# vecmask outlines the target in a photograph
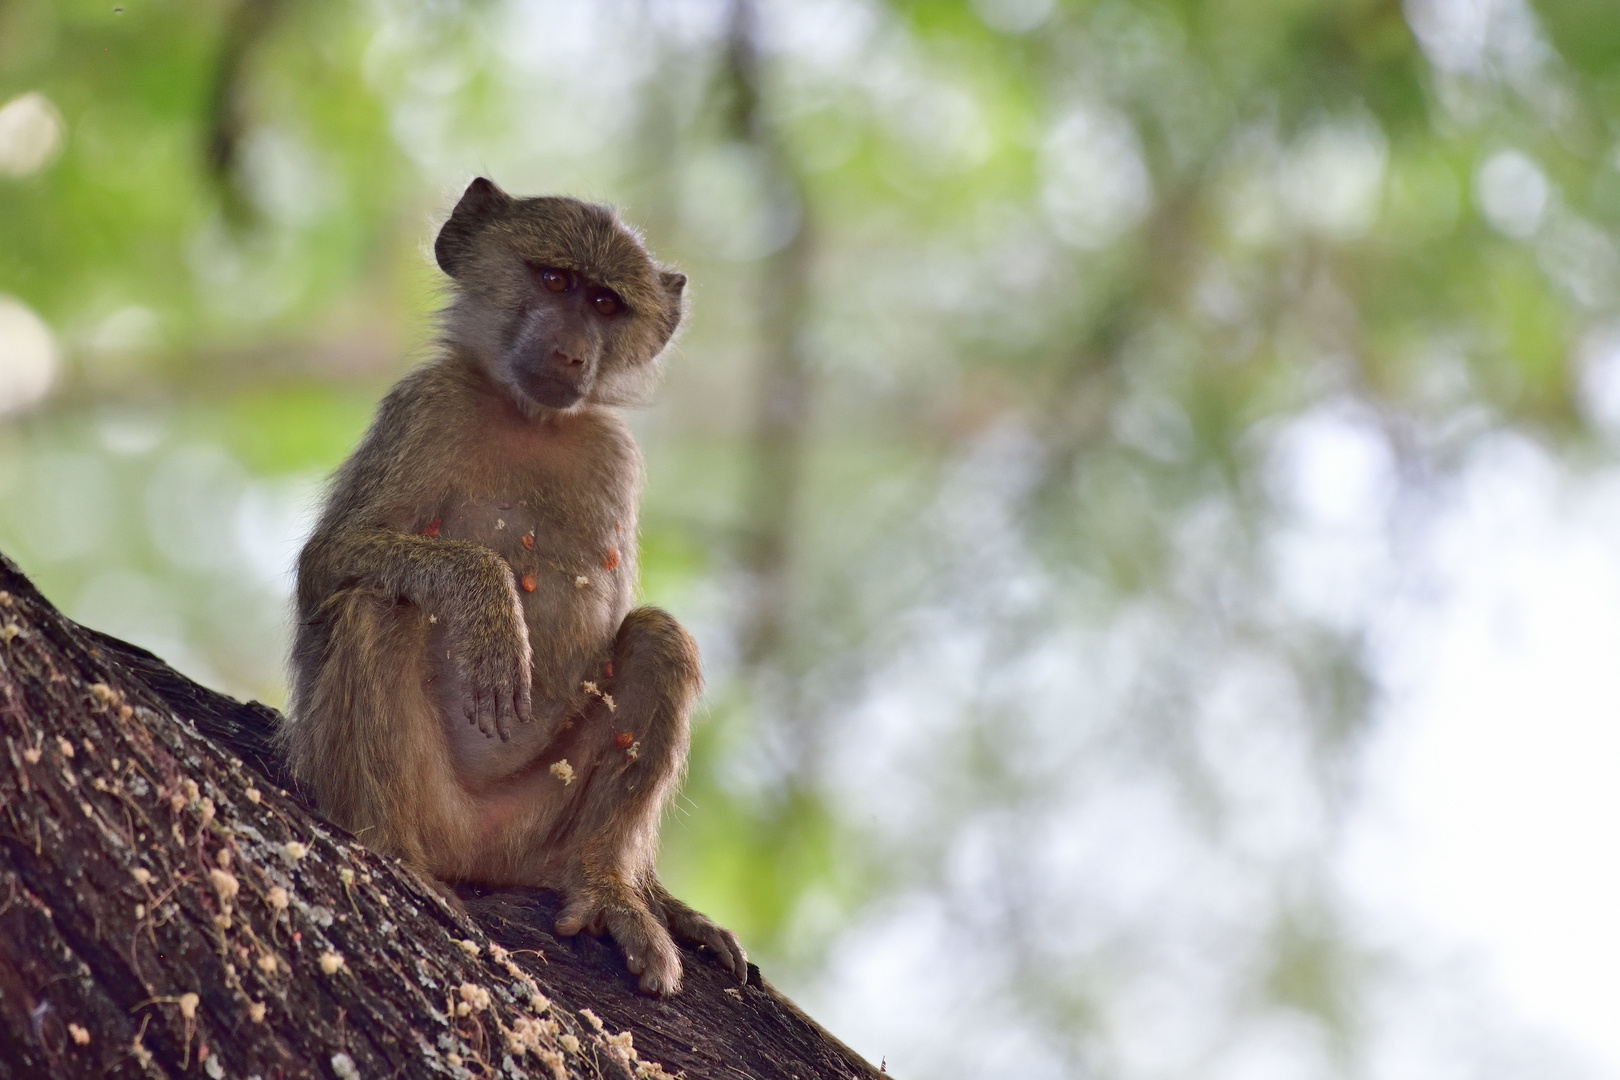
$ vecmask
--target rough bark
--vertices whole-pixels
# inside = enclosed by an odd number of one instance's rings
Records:
[[[317,816],[284,774],[268,737],[279,717],[264,705],[233,701],[188,681],[149,653],[77,625],[55,612],[11,562],[0,555],[0,996],[0,1077],[146,1076],[391,1078],[425,1076],[865,1078],[878,1072],[802,1014],[750,968],[749,983],[739,988],[704,952],[686,949],[687,987],[669,1001],[640,997],[611,940],[553,938],[558,898],[547,891],[460,889],[468,914],[457,914],[422,880]]]

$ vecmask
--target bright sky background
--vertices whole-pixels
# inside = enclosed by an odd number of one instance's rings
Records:
[[[1417,557],[1434,590],[1428,597],[1406,595],[1383,621],[1380,663],[1389,697],[1381,732],[1365,761],[1365,804],[1356,816],[1344,866],[1354,892],[1365,899],[1377,927],[1392,938],[1455,965],[1526,1024],[1566,1041],[1604,1076],[1620,1076],[1620,749],[1620,469],[1572,477],[1528,441],[1512,440],[1491,445],[1469,466],[1457,491],[1417,544]]]
[[[1574,471],[1519,435],[1483,441],[1456,475],[1419,499],[1402,498],[1384,438],[1367,412],[1346,404],[1304,416],[1276,439],[1276,483],[1296,514],[1274,543],[1281,596],[1326,620],[1366,631],[1380,694],[1375,731],[1363,751],[1335,866],[1361,942],[1385,967],[1369,1006],[1358,1074],[1387,1080],[1620,1078],[1620,783],[1620,468]],[[1089,845],[1064,868],[1048,869],[1027,918],[1038,921],[1050,901],[1066,935],[1126,929],[1139,912],[1158,960],[1114,989],[1115,1058],[1097,1064],[1132,1074],[1285,1080],[1341,1075],[1315,1029],[1281,1016],[1220,1036],[1221,934],[1240,936],[1246,883],[1200,854],[1154,794],[1106,772],[1082,784],[1104,818],[1106,842]],[[1067,1077],[1077,1068],[1052,1056],[995,989],[1014,942],[970,931],[976,886],[969,880],[896,898],[842,933],[823,981],[793,990],[836,1032],[899,1075]],[[927,753],[915,702],[902,715],[866,714],[862,727],[899,733],[865,744],[849,796],[886,829],[916,828],[904,763]],[[1290,801],[1285,770],[1260,771],[1251,785],[1279,823],[1303,815],[1308,804]],[[965,1023],[993,1032],[982,1061],[961,1062],[965,1039],[938,1036]],[[1097,823],[1083,797],[1058,819],[1069,838],[1091,836]],[[988,842],[1007,860],[1024,857],[994,834]],[[1083,668],[1095,649],[1079,648],[1066,664]]]

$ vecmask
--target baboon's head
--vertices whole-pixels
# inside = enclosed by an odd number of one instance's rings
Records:
[[[578,403],[629,404],[642,400],[655,381],[659,358],[682,321],[685,276],[656,264],[638,237],[607,208],[566,197],[513,198],[487,179],[471,182],[435,241],[436,262],[454,282],[455,298],[446,313],[445,330],[452,345],[464,347],[526,411],[568,408]]]

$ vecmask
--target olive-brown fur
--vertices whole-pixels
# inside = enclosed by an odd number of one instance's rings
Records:
[[[697,646],[673,617],[653,607],[634,608],[637,515],[643,468],[639,448],[613,406],[639,399],[655,376],[656,362],[681,322],[684,277],[655,263],[638,238],[607,209],[566,198],[514,199],[482,178],[471,185],[438,236],[434,252],[454,287],[439,355],[404,378],[386,397],[360,446],[339,470],[299,563],[289,720],[280,736],[293,771],[327,814],[368,843],[441,880],[556,888],[567,898],[557,932],[612,932],[646,992],[668,994],[680,988],[680,960],[670,933],[707,945],[729,969],[746,978],[746,957],[735,936],[669,896],[654,872],[659,818],[686,765],[690,714],[702,689]],[[581,397],[567,407],[552,407],[530,390],[535,372],[565,372]],[[566,271],[567,291],[542,288],[543,271]],[[585,299],[606,291],[616,300],[606,315]]]

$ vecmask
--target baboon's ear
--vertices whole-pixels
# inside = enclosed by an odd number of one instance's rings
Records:
[[[659,350],[669,341],[680,324],[683,313],[682,293],[687,280],[686,275],[677,271],[661,270],[658,276],[665,295],[661,317],[662,331],[658,345]]]
[[[453,278],[458,277],[472,251],[476,235],[511,204],[512,199],[490,180],[480,177],[471,182],[436,238],[434,249],[436,260],[443,271]]]

